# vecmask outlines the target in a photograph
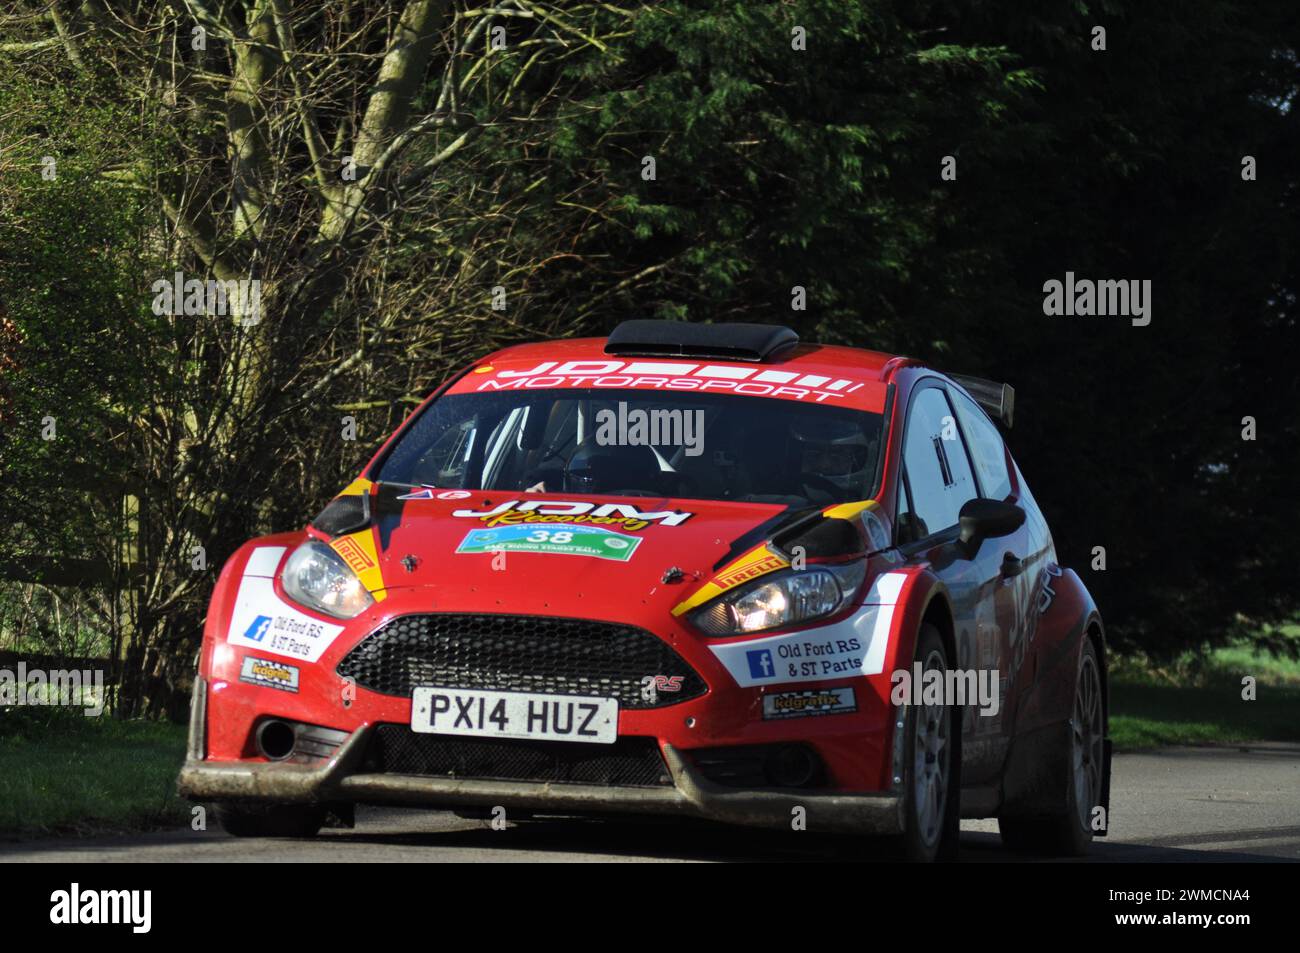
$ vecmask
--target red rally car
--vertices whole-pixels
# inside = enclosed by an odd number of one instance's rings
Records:
[[[253,539],[224,566],[207,615],[180,791],[191,799],[212,802],[232,835],[311,836],[328,820],[348,824],[355,803],[546,815],[676,815],[744,825],[896,835],[914,860],[951,854],[961,817],[998,817],[1004,840],[1015,847],[1078,854],[1106,827],[1110,761],[1103,626],[1096,606],[1076,573],[1057,564],[1051,533],[997,427],[1011,425],[1011,388],[941,373],[912,359],[844,347],[803,344],[785,327],[626,321],[607,338],[556,341],[505,348],[461,371],[412,414],[355,480],[304,530]]]

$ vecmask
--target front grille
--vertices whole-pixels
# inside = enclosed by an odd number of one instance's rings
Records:
[[[484,739],[417,733],[403,725],[378,725],[367,750],[363,769],[372,772],[464,779],[526,781],[583,784],[623,787],[655,787],[672,783],[655,739],[626,736],[609,745],[562,742],[536,742],[507,739]]]
[[[531,616],[450,614],[404,615],[385,624],[355,646],[338,665],[337,671],[368,690],[408,698],[417,685],[616,698],[622,710],[663,707],[704,694],[708,686],[669,645],[649,632],[631,626],[585,620]],[[678,691],[660,689],[645,697],[646,678],[655,676],[680,677]]]

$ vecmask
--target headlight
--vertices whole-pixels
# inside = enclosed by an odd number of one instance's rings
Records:
[[[865,575],[866,560],[858,560],[849,564],[784,571],[732,593],[721,596],[689,616],[693,624],[707,634],[720,636],[746,634],[795,625],[834,614],[847,606],[860,587]]]
[[[296,601],[306,606],[338,618],[351,619],[373,604],[374,600],[355,574],[335,551],[325,544],[311,539],[296,549],[287,562],[282,575],[282,582],[285,592]]]

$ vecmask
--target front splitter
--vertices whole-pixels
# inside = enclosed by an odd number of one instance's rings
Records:
[[[342,802],[449,808],[474,806],[580,814],[677,815],[743,826],[788,828],[800,816],[806,829],[870,834],[895,834],[903,831],[902,802],[898,795],[888,792],[822,793],[781,789],[730,789],[706,780],[672,745],[664,745],[663,752],[673,786],[636,788],[545,782],[485,780],[365,772],[360,770],[371,728],[356,731],[331,759],[317,767],[271,762],[214,762],[195,758],[193,748],[179,775],[179,794],[194,801],[254,801],[303,804]]]

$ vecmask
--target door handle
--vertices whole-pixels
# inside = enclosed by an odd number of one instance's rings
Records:
[[[1020,574],[1024,568],[1023,561],[1013,553],[1006,552],[1003,559],[1000,570],[1000,575],[1004,578],[1010,578]]]

